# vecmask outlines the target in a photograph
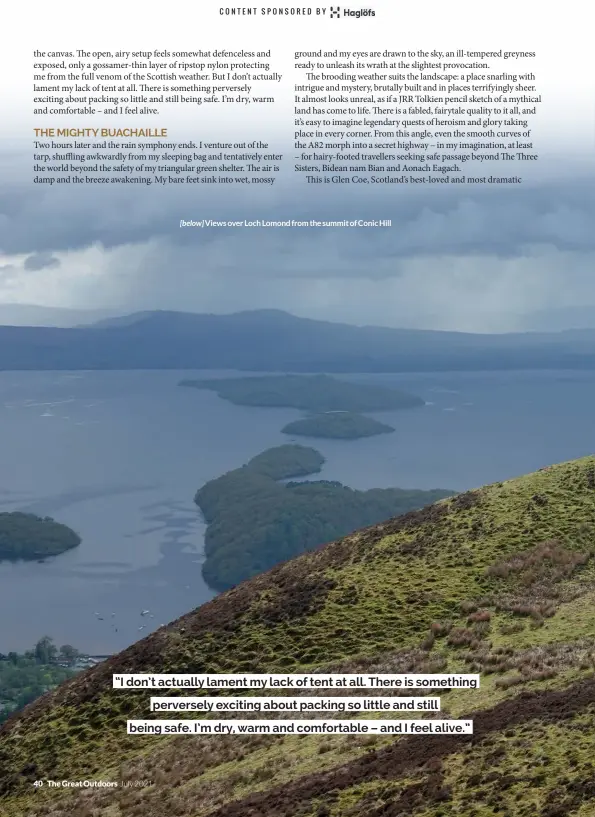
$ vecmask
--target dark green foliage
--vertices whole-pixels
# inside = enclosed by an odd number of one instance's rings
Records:
[[[315,412],[338,411],[375,411],[410,408],[423,405],[424,401],[416,396],[384,386],[359,384],[336,379],[327,375],[289,375],[249,377],[209,380],[182,380],[180,385],[216,391],[219,396],[236,404],[266,407],[291,407]]]
[[[279,480],[300,477],[319,472],[326,459],[315,449],[299,445],[291,445],[287,444],[269,449],[251,459],[247,465],[251,470],[274,480]]]
[[[360,414],[344,411],[335,411],[310,416],[289,423],[282,429],[283,433],[304,436],[325,438],[350,439],[373,436],[379,434],[395,432],[393,427],[379,422],[373,419]]]
[[[0,517],[0,559],[16,560],[21,559],[37,559],[55,555],[81,544],[81,539],[73,530],[49,517],[40,517],[33,514],[18,512],[1,512]]]
[[[264,451],[244,466],[207,483],[197,492],[195,500],[209,526],[205,538],[206,561],[203,566],[203,575],[210,586],[222,590],[269,569],[277,564],[351,532],[431,503],[452,493],[444,490],[405,490],[396,488],[356,491],[337,482],[323,481],[278,483],[275,479],[306,474],[309,462],[312,471],[319,471],[324,458],[314,449],[297,446],[282,446]]]
[[[37,642],[34,649],[21,654],[10,652],[6,655],[0,655],[0,724],[4,721],[15,711],[20,709],[75,674],[74,664],[79,652],[69,645],[64,645],[58,650],[51,638],[45,636]]]

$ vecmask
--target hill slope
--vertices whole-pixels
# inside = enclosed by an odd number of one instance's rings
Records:
[[[524,815],[589,817],[595,813],[593,758],[595,754],[595,568],[593,554],[595,515],[595,458],[589,457],[454,497],[354,534],[278,567],[233,589],[40,699],[0,728],[0,813],[12,817],[163,817],[355,817]],[[129,737],[124,732],[127,717],[148,717],[148,693],[112,691],[111,674],[143,671],[170,672],[287,671],[315,667],[350,672],[479,671],[482,689],[441,692],[443,713],[475,718],[474,736],[426,736],[401,739],[363,736]],[[150,785],[110,790],[34,789],[31,783],[41,778],[152,781]]]

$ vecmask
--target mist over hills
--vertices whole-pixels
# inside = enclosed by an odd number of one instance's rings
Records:
[[[19,326],[71,327],[84,324],[91,324],[102,319],[117,314],[117,310],[99,309],[77,309],[57,307],[49,307],[36,305],[16,303],[0,303],[0,325]]]
[[[92,325],[72,328],[17,326],[0,326],[0,370],[149,369],[232,369],[248,371],[339,372],[396,372],[450,370],[540,369],[595,369],[595,328],[546,333],[479,334],[352,325],[302,318],[277,310],[257,310],[222,315],[162,311],[144,312],[102,320]]]
[[[564,331],[570,329],[595,328],[595,306],[590,305],[554,308],[537,311],[524,316],[523,325],[527,331]]]

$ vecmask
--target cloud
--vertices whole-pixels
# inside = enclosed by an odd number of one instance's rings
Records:
[[[5,283],[15,276],[17,272],[17,267],[13,264],[2,264],[0,267],[0,282]]]
[[[522,314],[556,305],[595,302],[595,282],[592,274],[595,252],[562,251],[550,245],[530,247],[524,255],[503,257],[480,255],[428,255],[380,259],[350,252],[348,243],[332,242],[323,231],[302,246],[302,254],[277,253],[278,232],[266,229],[259,234],[253,230],[250,247],[245,237],[230,241],[223,236],[198,247],[178,245],[162,239],[105,250],[98,246],[63,254],[60,267],[26,274],[18,294],[12,289],[11,300],[75,307],[99,306],[130,311],[160,308],[218,313],[260,308],[279,308],[304,316],[363,324],[485,331],[510,331],[523,328]],[[245,261],[240,265],[236,258],[243,251]]]
[[[47,268],[53,268],[60,265],[60,260],[54,256],[49,252],[39,252],[26,258],[23,264],[23,268],[28,271],[36,271]]]
[[[421,189],[368,193],[350,197],[337,189],[328,199],[296,184],[268,193],[255,205],[255,196],[218,189],[206,201],[184,186],[137,190],[76,189],[71,191],[19,185],[15,178],[0,189],[0,263],[10,270],[10,284],[0,276],[0,301],[10,285],[10,300],[82,308],[92,306],[129,310],[158,308],[218,312],[267,307],[285,309],[301,315],[360,323],[483,331],[505,331],[522,328],[524,313],[556,306],[595,303],[595,281],[592,273],[595,256],[595,187],[591,178],[570,177],[513,188]],[[179,218],[301,220],[392,219],[391,228],[179,228]]]
[[[595,179],[573,175],[512,186],[489,185],[468,187],[457,185],[359,185],[346,196],[345,185],[328,185],[328,193],[290,173],[270,190],[233,189],[231,194],[227,185],[209,185],[207,197],[202,185],[130,185],[48,186],[22,181],[15,170],[0,187],[0,251],[9,254],[57,253],[88,247],[98,243],[107,249],[162,238],[170,244],[197,246],[229,236],[239,250],[243,244],[236,241],[236,231],[179,229],[179,219],[313,219],[326,220],[357,219],[392,219],[392,230],[352,230],[348,240],[344,229],[333,234],[333,240],[339,243],[349,241],[350,252],[370,254],[370,243],[376,256],[413,257],[419,254],[489,255],[508,256],[523,254],[527,245],[550,244],[561,250],[587,250],[595,248]],[[304,232],[282,230],[279,252],[303,251]],[[241,250],[236,263],[241,265],[245,259]],[[4,169],[0,155],[0,179]]]

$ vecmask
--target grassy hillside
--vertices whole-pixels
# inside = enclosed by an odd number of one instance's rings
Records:
[[[591,817],[595,812],[595,560],[593,554],[595,522],[595,458],[589,457],[448,499],[346,537],[236,587],[35,702],[0,728],[0,814],[12,817],[164,817],[392,817],[506,816],[523,817]],[[475,718],[474,736],[424,736],[398,739],[366,736],[127,737],[124,730],[127,717],[148,717],[148,693],[112,691],[112,672],[198,672],[310,670],[314,667],[344,671],[479,671],[482,689],[442,692],[443,713]],[[107,790],[33,789],[32,782],[39,778],[151,781],[150,785]]]

